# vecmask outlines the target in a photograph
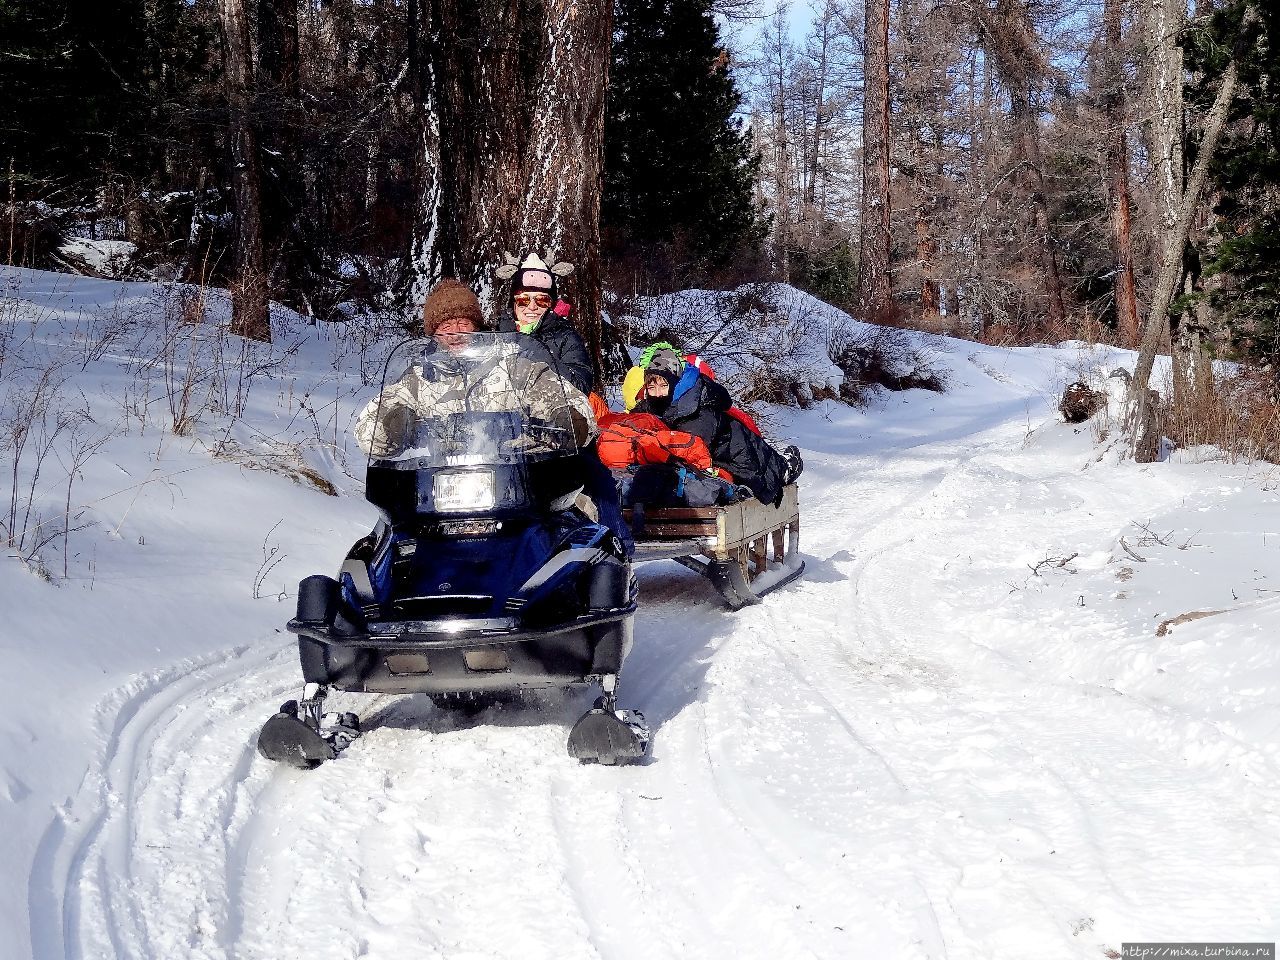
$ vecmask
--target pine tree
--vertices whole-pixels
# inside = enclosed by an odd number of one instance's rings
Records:
[[[645,250],[668,244],[695,263],[713,268],[760,244],[764,230],[753,196],[760,163],[736,114],[741,103],[708,0],[619,0],[615,9],[615,39],[606,131],[605,189],[601,222],[608,231]]]

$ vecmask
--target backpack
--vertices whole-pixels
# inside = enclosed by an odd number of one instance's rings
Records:
[[[625,508],[640,504],[651,507],[665,507],[676,506],[699,507],[719,506],[735,502],[748,495],[746,489],[712,475],[682,465],[664,464],[635,465],[621,472],[615,471],[620,499]]]

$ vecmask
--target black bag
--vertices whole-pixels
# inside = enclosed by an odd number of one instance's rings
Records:
[[[619,492],[624,506],[632,506],[637,503],[654,507],[680,506],[695,507],[721,506],[742,499],[740,489],[731,483],[684,466],[665,465],[639,465],[617,472]]]
[[[786,459],[761,437],[748,429],[738,420],[729,417],[727,433],[711,452],[716,465],[725,467],[739,484],[746,485],[761,502],[777,506],[781,502],[788,463]]]

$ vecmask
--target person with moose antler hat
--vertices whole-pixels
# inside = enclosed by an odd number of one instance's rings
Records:
[[[510,293],[506,309],[501,313],[498,323],[499,332],[518,332],[531,336],[545,347],[560,375],[584,393],[591,392],[595,380],[594,367],[584,340],[568,321],[564,304],[559,299],[559,279],[569,275],[574,269],[572,264],[561,262],[550,265],[535,253],[529,253],[522,262],[507,252],[504,256],[504,263],[495,270],[497,278],[511,280]]]
[[[594,367],[584,340],[568,321],[566,304],[559,300],[559,279],[573,273],[573,264],[557,261],[551,266],[534,252],[521,259],[504,252],[504,263],[495,270],[495,277],[511,281],[509,306],[499,317],[498,332],[519,332],[539,342],[550,356],[552,364],[563,379],[588,395],[598,418],[608,407],[591,391],[595,381]],[[631,533],[623,517],[616,484],[612,474],[601,462],[593,445],[585,457],[586,475],[585,495],[596,505],[601,522],[613,531],[629,556],[633,548]]]

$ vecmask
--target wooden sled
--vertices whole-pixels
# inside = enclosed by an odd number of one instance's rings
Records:
[[[721,507],[639,507],[623,510],[635,538],[634,561],[671,559],[709,579],[731,610],[759,602],[760,598],[799,577],[805,568],[799,554],[799,526],[798,487],[793,483],[785,488],[781,502],[776,508],[753,499]]]

